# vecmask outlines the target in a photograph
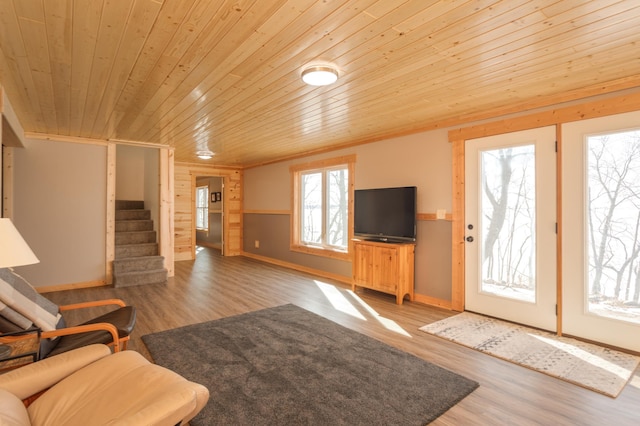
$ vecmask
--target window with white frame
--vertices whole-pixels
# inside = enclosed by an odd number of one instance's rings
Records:
[[[341,258],[348,256],[352,230],[353,171],[355,162],[355,156],[348,156],[334,159],[321,161],[292,167],[293,208],[292,223],[292,246],[293,250]]]
[[[196,188],[195,200],[196,214],[196,229],[203,231],[208,231],[208,193],[209,191],[208,186],[200,186]]]

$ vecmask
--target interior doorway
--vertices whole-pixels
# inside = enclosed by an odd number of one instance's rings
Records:
[[[173,184],[169,177],[173,175],[172,149],[158,146],[146,146],[110,143],[107,147],[108,176],[107,181],[107,217],[106,282],[111,283],[113,279],[112,263],[115,259],[115,221],[116,200],[125,201],[143,201],[144,210],[149,210],[149,218],[156,233],[156,240],[158,244],[157,254],[164,258],[164,267],[167,271],[169,277],[174,276],[174,245]]]
[[[221,255],[224,255],[224,180],[222,176],[198,176],[195,178],[194,199],[195,218],[194,222],[195,232],[195,245],[202,246],[220,250]]]

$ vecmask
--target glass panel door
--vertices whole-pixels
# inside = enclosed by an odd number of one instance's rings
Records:
[[[563,253],[563,316],[562,327],[563,333],[640,352],[640,112],[632,112],[562,125],[563,214],[562,223]]]
[[[556,235],[555,126],[522,132],[518,132],[466,141],[465,149],[465,217],[467,229],[465,252],[465,309],[549,330],[556,330]]]

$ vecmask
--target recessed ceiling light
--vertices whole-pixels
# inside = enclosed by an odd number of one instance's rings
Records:
[[[337,81],[338,77],[338,72],[334,68],[327,66],[313,66],[305,69],[302,73],[302,80],[306,83],[310,85],[318,86],[322,86],[331,84]]]
[[[208,150],[204,150],[200,151],[197,151],[196,154],[200,159],[210,159],[215,155],[212,151]]]

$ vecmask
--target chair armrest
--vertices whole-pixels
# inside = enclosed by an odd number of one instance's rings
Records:
[[[106,331],[110,333],[112,337],[114,345],[114,352],[118,352],[120,349],[119,334],[117,329],[113,324],[105,323],[95,323],[91,324],[88,324],[68,327],[49,331],[45,331],[41,333],[41,338],[51,338],[60,336],[76,334],[95,331]]]
[[[98,300],[94,301],[84,302],[73,304],[59,306],[59,310],[63,311],[86,308],[101,306],[116,305],[121,307],[125,307],[126,305],[124,301],[120,299],[106,299],[102,300]]]
[[[176,383],[162,395],[153,401],[147,401],[144,406],[137,407],[134,414],[127,416],[127,420],[132,424],[151,424],[156,425],[169,424],[181,425],[186,424],[202,410],[208,401],[209,397],[209,390],[201,384],[186,381],[183,383]]]
[[[7,390],[21,399],[24,400],[40,392],[49,388],[78,370],[102,358],[111,354],[111,351],[106,345],[96,344],[77,349],[36,362],[8,372],[4,374],[0,375],[0,387]]]

